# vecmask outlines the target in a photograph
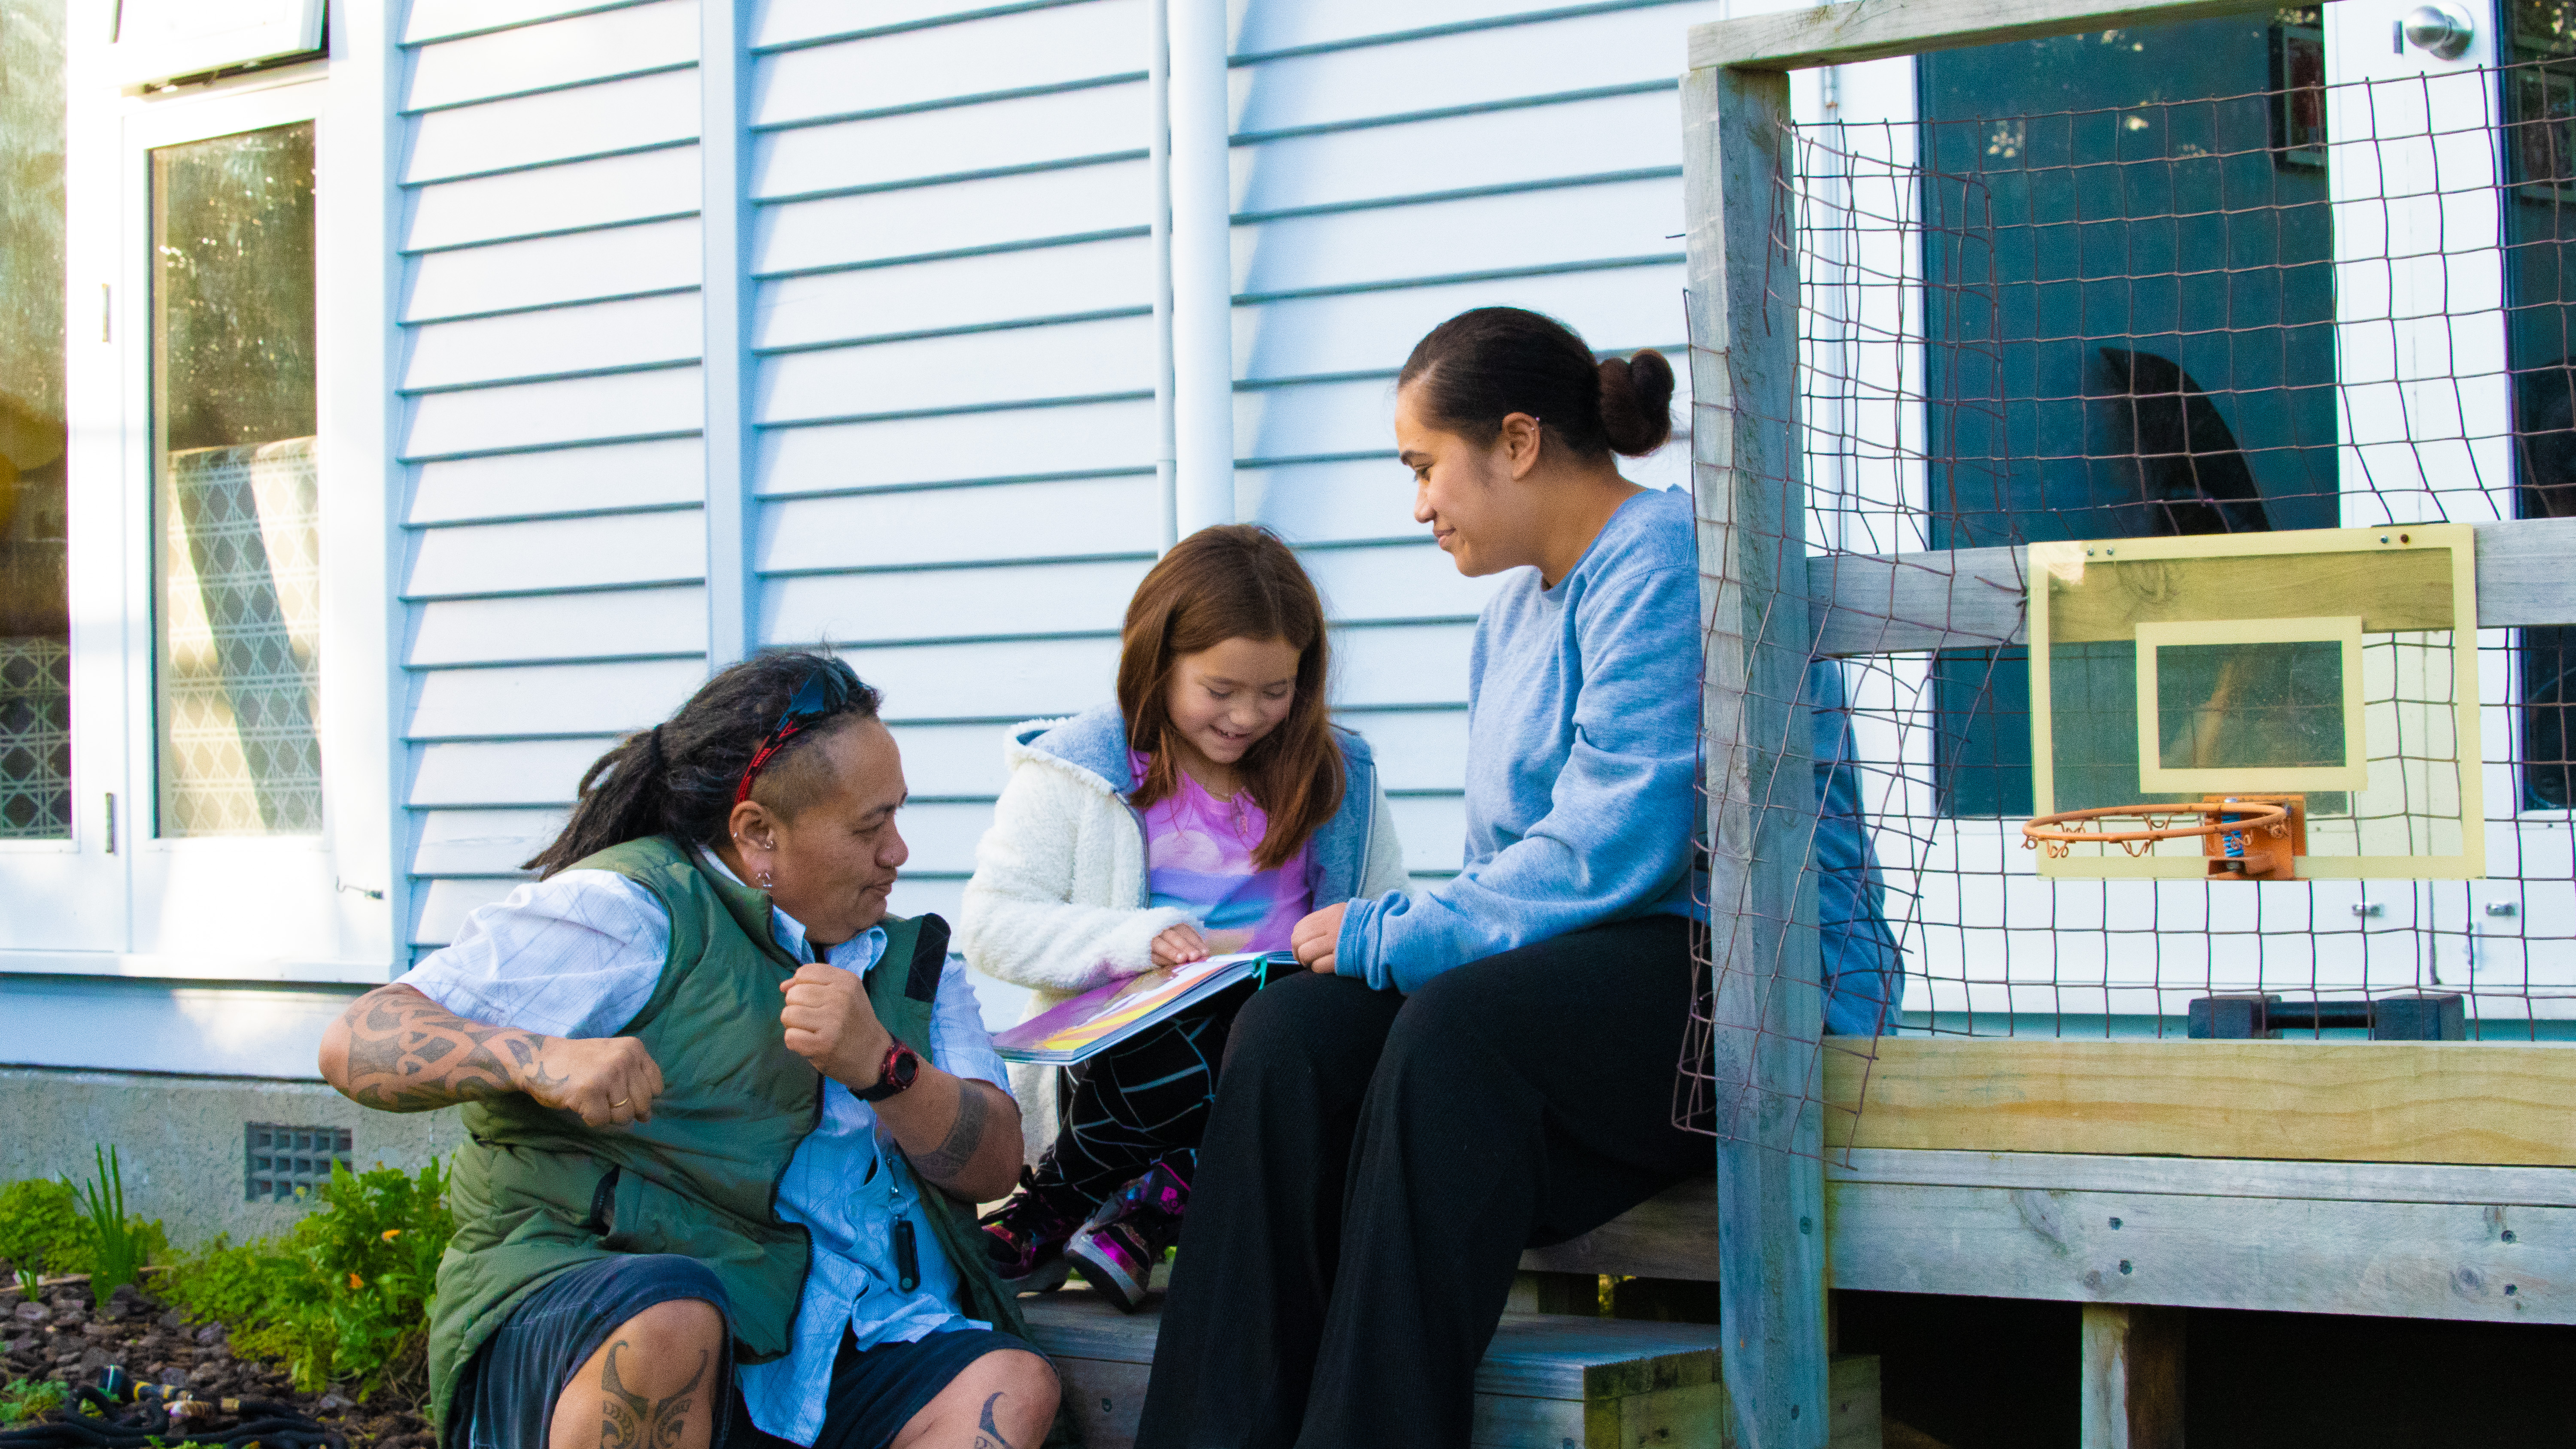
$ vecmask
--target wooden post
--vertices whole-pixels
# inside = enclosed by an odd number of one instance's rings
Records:
[[[2081,1449],[2180,1449],[2183,1444],[2185,1308],[2087,1303],[2082,1310]]]
[[[1802,471],[1795,427],[1795,257],[1781,248],[1789,91],[1785,73],[1705,66],[1684,79],[1694,470],[1707,627],[1704,703],[1709,811],[1721,1313],[1732,1444],[1744,1449],[1822,1449],[1828,1438],[1820,1060],[1821,1001],[1814,887],[1803,867],[1818,808],[1804,711],[1797,698],[1815,634],[1807,600]]]

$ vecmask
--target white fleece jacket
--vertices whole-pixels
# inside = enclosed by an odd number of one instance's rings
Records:
[[[1139,907],[1147,898],[1147,846],[1140,819],[1111,784],[1086,768],[1012,740],[1004,749],[1010,774],[976,854],[976,868],[961,900],[957,947],[975,970],[1035,990],[1025,1016],[1033,1016],[1081,992],[1150,969],[1152,940],[1165,929],[1197,917],[1183,909]],[[1014,1063],[1009,1070],[1023,1116],[1025,1158],[1033,1166],[1058,1133],[1054,1068]],[[1408,878],[1392,814],[1373,778],[1372,827],[1366,849],[1362,895],[1372,897],[1405,888]]]

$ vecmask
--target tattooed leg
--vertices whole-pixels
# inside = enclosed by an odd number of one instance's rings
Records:
[[[629,1346],[622,1340],[609,1344],[600,1377],[603,1405],[600,1443],[603,1449],[675,1449],[711,1355],[701,1348],[696,1369],[678,1391],[654,1400],[627,1390],[618,1373],[618,1354]]]
[[[1056,1413],[1059,1389],[1052,1366],[1036,1353],[1000,1349],[975,1359],[916,1415],[896,1437],[892,1449],[1035,1449],[1045,1438]]]
[[[724,1320],[711,1303],[690,1299],[658,1303],[618,1326],[564,1386],[556,1401],[546,1449],[710,1449],[716,1396],[728,1390],[722,1373]]]
[[[600,1442],[604,1449],[640,1449],[647,1419],[653,1410],[647,1398],[626,1390],[617,1372],[617,1355],[629,1345],[619,1339],[608,1345],[600,1376],[603,1410]]]
[[[1015,1449],[996,1424],[994,1410],[996,1404],[1007,1396],[1002,1392],[995,1392],[986,1398],[981,1410],[978,1433],[975,1442],[975,1449]]]

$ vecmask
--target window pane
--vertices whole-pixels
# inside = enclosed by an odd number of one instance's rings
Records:
[[[2338,523],[2331,232],[2323,147],[2322,38],[2313,6],[1930,53],[1919,61],[1931,544],[1937,550],[2055,540],[2331,527]],[[1936,663],[1936,775],[1945,812],[2020,815],[2031,810],[2027,661],[2020,650],[1945,653]],[[2084,789],[2115,789],[2116,773],[2086,765]],[[2062,769],[2056,809],[2073,808]]]
[[[318,475],[315,442],[313,131],[308,123],[159,149],[153,153],[154,345],[157,457],[159,832],[165,836],[310,834],[322,827],[322,797],[316,715],[319,597]]]
[[[2517,0],[2505,8],[2510,27],[2509,67],[2504,76],[2510,197],[2505,206],[2509,306],[2508,357],[2516,377],[2517,515],[2526,518],[2576,516],[2576,9],[2553,0]],[[2576,751],[2570,750],[2571,667],[2576,667],[2576,629],[2560,626],[2519,630],[2523,695],[2522,787],[2524,808],[2564,809],[2576,804]]]
[[[2342,645],[2332,641],[2282,642],[2169,646],[2157,650],[2157,709],[2167,737],[2160,741],[2160,762],[2165,769],[2341,767],[2348,764]]]
[[[69,832],[70,799],[64,374],[63,0],[0,0],[0,838],[60,838]]]

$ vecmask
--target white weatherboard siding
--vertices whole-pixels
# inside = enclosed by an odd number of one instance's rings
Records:
[[[1719,16],[1717,4],[1599,5],[1538,13],[1485,0],[1421,0],[1394,6],[1357,0],[1253,0],[1238,29],[1234,67],[1239,509],[1297,542],[1338,624],[1338,694],[1343,718],[1375,741],[1417,879],[1453,874],[1461,858],[1466,649],[1473,619],[1494,581],[1461,579],[1411,517],[1412,489],[1391,455],[1392,377],[1415,340],[1465,307],[1509,303],[1557,314],[1604,351],[1656,346],[1684,368],[1678,62],[1686,26]],[[1687,441],[1679,439],[1628,475],[1657,487],[1687,482]]]
[[[834,646],[885,692],[915,794],[900,910],[953,910],[999,782],[1002,726],[1107,698],[1122,608],[1158,547],[1147,0],[962,7],[856,0],[771,0],[749,16],[745,106],[751,608],[761,644]],[[682,0],[609,7],[447,0],[413,9],[405,304],[411,792],[418,945],[441,943],[553,829],[580,769],[619,731],[651,722],[706,671],[700,189],[695,7]],[[1682,348],[1679,145],[1675,84],[1686,29],[1715,5],[1657,3],[1524,13],[1485,3],[1254,0],[1237,8],[1234,76],[1238,509],[1298,544],[1337,622],[1337,705],[1376,742],[1418,877],[1457,868],[1466,641],[1490,582],[1461,579],[1423,536],[1388,436],[1391,375],[1419,334],[1462,307],[1506,301],[1563,315],[1603,349]],[[1680,443],[1631,472],[1658,486],[1684,480]]]
[[[761,643],[835,646],[885,697],[914,796],[903,826],[913,853],[895,909],[953,913],[1000,780],[1004,724],[1079,708],[1108,696],[1123,605],[1156,554],[1162,508],[1155,475],[1148,7],[1144,0],[954,9],[868,0],[797,0],[769,5],[754,19],[750,165],[756,609]]]
[[[410,707],[404,728],[416,949],[445,942],[472,908],[508,892],[521,862],[552,834],[582,770],[618,733],[659,719],[704,676],[706,644],[700,186],[697,4],[693,1],[415,0],[403,39],[410,64],[395,123],[404,133],[399,456],[410,479],[401,588]]]

